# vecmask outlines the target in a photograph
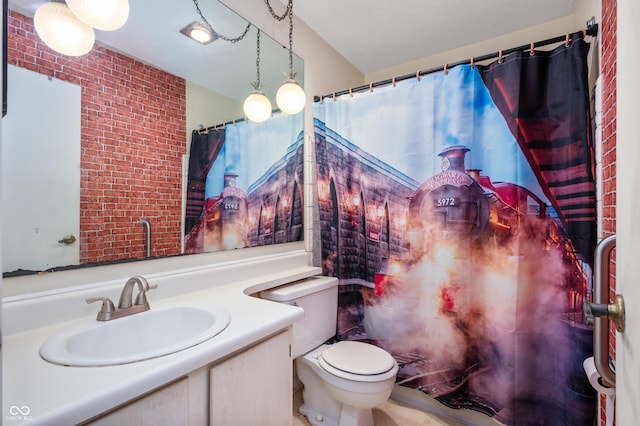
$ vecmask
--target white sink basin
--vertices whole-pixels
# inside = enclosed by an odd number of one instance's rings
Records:
[[[80,321],[51,336],[40,348],[40,355],[46,360],[56,364],[72,366],[108,366],[136,362],[177,352],[201,343],[222,332],[230,322],[230,315],[224,308],[183,304],[158,308],[153,307],[148,311],[109,321],[98,321],[90,319]]]

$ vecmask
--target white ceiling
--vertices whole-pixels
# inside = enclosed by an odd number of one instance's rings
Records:
[[[295,0],[293,12],[364,74],[378,71],[413,60],[467,45],[571,14],[576,0]],[[203,47],[178,32],[190,22],[200,20],[192,0],[130,0],[130,17],[123,28],[112,32],[96,31],[96,38],[99,42],[159,68],[235,99],[243,99],[251,89],[250,85],[256,78],[256,41],[254,27],[244,41],[234,44],[220,40]],[[286,49],[262,35],[261,58],[261,80],[265,83],[266,95],[275,99],[275,91],[282,82],[288,65]],[[214,0],[199,0],[199,6],[216,31],[229,37],[234,37],[242,33],[246,25],[245,21]],[[10,7],[30,16],[44,0],[9,0]],[[263,0],[252,0],[260,7],[268,13]],[[300,63],[296,62],[293,69],[300,70]]]

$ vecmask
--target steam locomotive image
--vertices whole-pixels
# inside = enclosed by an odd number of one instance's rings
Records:
[[[389,263],[402,264],[403,273],[429,258],[441,264],[448,257],[442,255],[444,248],[454,265],[446,279],[449,284],[462,283],[473,279],[460,275],[465,271],[473,271],[478,264],[494,266],[489,256],[500,257],[494,261],[504,262],[507,257],[512,262],[519,262],[526,256],[539,256],[553,254],[561,259],[562,287],[567,293],[566,313],[571,315],[572,321],[579,317],[579,322],[583,322],[581,302],[590,296],[589,267],[580,257],[555,217],[551,215],[546,203],[527,188],[508,182],[493,183],[489,176],[482,176],[479,169],[465,169],[465,154],[471,150],[464,146],[449,146],[438,155],[442,158],[442,171],[428,179],[417,188],[409,203],[407,227],[409,254],[396,259],[389,259],[375,278],[375,295],[382,296],[385,285],[403,280],[393,274],[394,269]]]
[[[224,176],[224,184],[222,193],[218,196],[211,197],[206,200],[202,214],[199,221],[185,238],[185,253],[202,253],[206,246],[208,251],[229,250],[248,246],[246,219],[248,215],[247,198],[245,192],[236,186],[236,179],[238,175],[233,172],[226,172]]]
[[[500,418],[500,410],[510,410],[508,401],[495,401],[487,384],[509,387],[514,398],[531,401],[546,397],[530,387],[526,380],[512,381],[516,347],[519,359],[531,361],[531,370],[519,368],[519,375],[544,376],[535,366],[546,365],[558,374],[549,381],[561,378],[558,392],[576,394],[572,398],[594,398],[583,373],[565,365],[556,365],[560,348],[571,354],[579,367],[590,352],[591,331],[586,327],[581,307],[590,292],[590,267],[580,258],[558,220],[544,201],[527,188],[508,182],[494,183],[479,171],[465,169],[465,156],[470,150],[464,146],[449,146],[438,155],[442,158],[441,172],[432,176],[419,186],[409,201],[406,240],[408,250],[395,258],[388,259],[374,279],[374,295],[366,299],[364,318],[368,337],[382,345],[394,355],[400,366],[398,383],[419,389],[450,406],[456,406],[456,394],[464,389],[474,395],[478,405],[472,408]],[[423,344],[409,345],[394,338],[393,323],[401,323],[425,340]],[[542,316],[545,322],[530,321]],[[541,258],[547,267],[539,268]]]
[[[459,244],[464,241],[474,243],[493,239],[496,244],[502,244],[519,235],[524,222],[537,217],[536,226],[544,225],[546,233],[543,237],[553,244],[560,244],[560,229],[556,221],[548,214],[546,204],[532,192],[518,185],[510,183],[492,183],[490,177],[481,175],[480,170],[476,169],[469,170],[465,169],[465,154],[471,150],[463,146],[450,146],[439,154],[442,158],[442,171],[425,181],[416,191],[409,204],[410,245],[415,256],[420,257],[428,247],[430,242],[446,240],[455,241]]]

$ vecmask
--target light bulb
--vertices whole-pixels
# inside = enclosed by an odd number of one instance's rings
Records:
[[[306,101],[306,97],[304,91],[294,79],[287,79],[284,83],[278,90],[276,94],[276,101],[280,110],[287,114],[296,114],[304,108]]]
[[[123,26],[127,20],[129,15],[129,0],[66,0],[66,2],[73,13],[82,21],[88,25],[100,30],[109,31],[115,30]]]
[[[201,44],[205,45],[213,41],[219,37],[211,29],[204,25],[198,22],[192,22],[180,30],[180,34],[181,33],[194,40]]]
[[[203,28],[194,26],[190,31],[190,34],[191,38],[192,38],[200,43],[205,44],[211,41],[212,37],[210,32]]]
[[[42,5],[37,9],[34,15],[34,24],[37,34],[47,46],[62,54],[70,56],[81,56],[89,52],[94,45],[95,37],[93,28],[79,20],[64,3],[50,2]]]
[[[267,97],[261,91],[255,91],[246,98],[243,109],[246,116],[249,120],[259,123],[267,120],[271,116],[272,110],[271,104]]]

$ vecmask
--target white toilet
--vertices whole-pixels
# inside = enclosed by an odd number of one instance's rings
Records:
[[[398,365],[392,356],[382,348],[362,342],[344,341],[332,344],[322,344],[335,335],[337,319],[337,279],[329,277],[313,277],[260,293],[261,298],[302,307],[305,311],[305,318],[293,324],[292,356],[295,360],[297,376],[304,385],[303,396],[303,404],[300,409],[312,425],[343,426],[373,426],[372,409],[388,399],[394,386]]]

